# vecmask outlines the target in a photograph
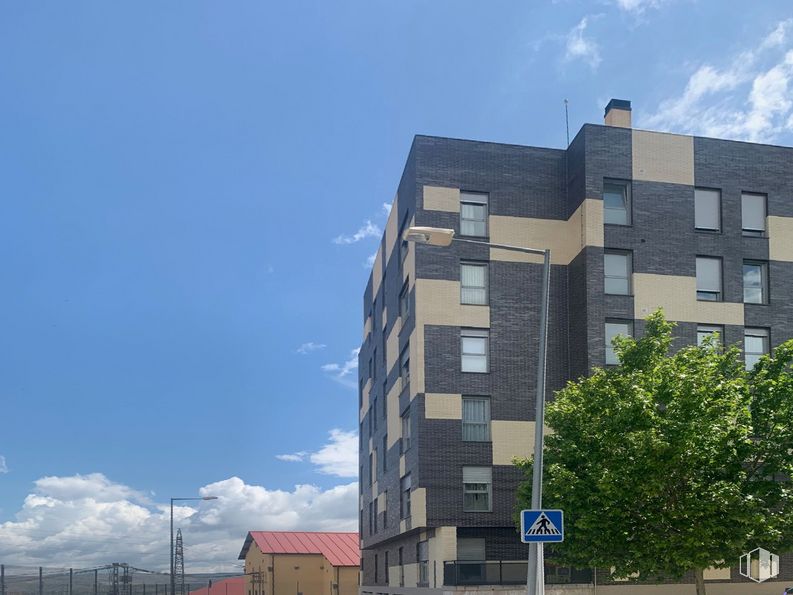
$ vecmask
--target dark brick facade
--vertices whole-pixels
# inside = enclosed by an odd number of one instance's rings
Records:
[[[459,229],[459,213],[423,209],[424,185],[489,193],[489,215],[567,220],[586,199],[602,200],[604,178],[630,181],[632,196],[632,225],[604,225],[604,246],[585,246],[567,266],[553,265],[552,276],[547,385],[547,399],[568,381],[587,374],[605,362],[604,322],[608,319],[634,320],[634,297],[604,294],[603,249],[628,250],[633,256],[633,273],[694,277],[697,254],[723,258],[723,300],[742,303],[742,265],[744,259],[769,260],[769,239],[744,237],[741,232],[741,191],[767,193],[769,215],[793,217],[793,149],[700,138],[694,138],[694,185],[632,180],[632,130],[585,124],[566,151],[423,136],[415,137],[399,187],[397,220],[401,226],[415,216],[415,224]],[[405,533],[400,533],[400,441],[387,451],[387,472],[378,460],[377,493],[387,492],[387,512],[380,511],[377,533],[369,533],[368,510],[374,495],[368,480],[370,440],[382,460],[382,441],[388,425],[381,404],[399,376],[399,364],[386,371],[382,348],[382,327],[393,328],[399,313],[399,297],[403,283],[402,261],[398,247],[389,258],[376,296],[371,277],[365,291],[363,317],[372,316],[372,330],[358,355],[361,386],[371,379],[370,404],[376,399],[379,406],[366,412],[361,425],[363,585],[375,585],[374,555],[382,567],[388,550],[390,564],[397,564],[397,549],[402,546],[404,564],[416,562],[416,544],[438,527],[455,526],[459,536],[485,536],[488,559],[525,559],[525,548],[519,543],[513,527],[514,493],[522,475],[510,465],[493,465],[492,513],[463,512],[462,466],[492,466],[492,443],[463,442],[460,420],[426,419],[424,392],[411,401],[407,389],[399,397],[399,415],[409,411],[413,446],[405,452],[404,471],[410,474],[413,488],[426,489],[426,527],[413,527],[408,519]],[[415,245],[415,275],[421,279],[459,281],[461,260],[489,261],[490,371],[486,375],[460,371],[460,327],[428,324],[424,328],[425,362],[411,362],[411,367],[423,366],[426,392],[490,396],[492,420],[533,421],[542,265],[490,260],[488,248],[456,243],[446,249]],[[772,347],[793,336],[793,262],[769,261],[770,299],[769,305],[744,305],[745,325],[771,328]],[[694,186],[720,189],[722,198],[722,231],[716,234],[694,230]],[[696,343],[696,322],[678,323],[675,346]],[[724,342],[742,344],[744,327],[726,324]],[[399,342],[400,352],[416,327],[413,315],[404,320]],[[634,332],[640,336],[644,326],[641,320],[634,321]],[[380,567],[377,584],[385,585],[385,569]],[[415,291],[411,295],[411,312],[415,312]],[[376,430],[368,418],[379,416]],[[389,320],[381,320],[384,303]],[[372,358],[373,378],[367,376]]]

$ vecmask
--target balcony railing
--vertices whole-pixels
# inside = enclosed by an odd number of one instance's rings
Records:
[[[444,585],[449,586],[482,585],[521,585],[526,584],[527,572],[527,560],[509,561],[490,561],[486,562],[466,561],[452,561],[444,563]],[[545,571],[545,584],[587,584],[592,582],[592,570],[578,570],[568,567],[555,565],[546,560]]]

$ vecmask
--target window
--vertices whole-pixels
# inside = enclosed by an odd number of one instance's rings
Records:
[[[632,258],[631,253],[627,252],[610,251],[606,251],[604,255],[605,294],[626,295],[631,295]]]
[[[407,518],[411,516],[411,479],[410,474],[408,474],[402,478],[400,484],[400,518]]]
[[[745,261],[743,265],[743,292],[744,296],[743,300],[745,303],[764,304],[768,303],[767,263],[758,262]]]
[[[462,436],[464,441],[490,441],[490,399],[487,397],[464,397],[462,399]]]
[[[463,372],[486,373],[489,371],[488,355],[488,347],[489,331],[484,329],[462,329],[461,334],[461,369]]]
[[[418,575],[418,586],[429,586],[429,567],[428,563],[429,559],[429,555],[428,540],[418,542],[417,547]]]
[[[411,432],[410,413],[409,408],[404,414],[401,419],[401,427],[402,431],[401,444],[401,449],[402,453],[403,453],[410,449],[411,443]]]
[[[604,181],[603,195],[604,207],[604,223],[622,225],[630,225],[631,221],[630,212],[631,208],[630,191],[630,186],[628,182],[620,181]]]
[[[403,217],[402,221],[400,225],[399,234],[397,240],[399,242],[400,258],[400,263],[402,263],[407,255],[409,244],[404,238],[404,233],[407,228],[409,221],[410,212],[406,211]]]
[[[460,198],[461,202],[460,221],[460,234],[464,236],[469,236],[486,237],[488,233],[487,229],[488,211],[488,194],[479,193],[461,192]]]
[[[399,304],[400,310],[400,315],[402,319],[403,324],[408,317],[410,312],[409,280],[406,280],[401,291]]]
[[[721,227],[721,195],[720,190],[695,188],[695,227],[698,230],[713,231],[720,231]]]
[[[463,467],[463,481],[464,495],[463,508],[464,512],[491,512],[492,473],[491,467]]]
[[[403,389],[409,385],[410,379],[410,368],[409,345],[406,345],[402,351],[400,357],[400,376],[402,380],[402,387]]]
[[[373,466],[372,471],[373,478],[373,482],[377,480],[378,475],[377,471],[378,461],[378,454],[376,446],[373,450],[371,457]]]
[[[627,336],[629,337],[633,335],[633,323],[630,321],[607,321],[605,325],[605,342],[606,352],[605,363],[608,365],[619,365],[619,360],[613,346],[612,341],[616,336]]]
[[[378,426],[377,409],[377,404],[378,400],[376,396],[373,400],[372,407],[370,414],[373,419],[373,426],[374,430],[377,430]]]
[[[378,576],[379,565],[378,562],[378,554],[374,554],[374,581],[376,585],[379,581]]]
[[[388,468],[387,459],[388,461],[387,455],[388,451],[387,450],[387,446],[388,434],[384,434],[382,441],[382,447],[381,449],[383,454],[382,459],[382,471],[383,473],[387,472]]]
[[[761,237],[764,235],[766,227],[766,195],[762,194],[742,193],[742,227],[743,235],[748,236],[756,236]]]
[[[722,265],[721,258],[705,257],[696,257],[696,275],[697,299],[705,301],[722,301]]]
[[[384,584],[387,585],[389,584],[389,552],[385,550],[384,555]]]
[[[383,384],[383,388],[382,411],[382,416],[384,420],[387,418],[387,394],[388,396],[387,387],[387,379]]]
[[[373,474],[374,468],[373,456],[371,452],[369,455],[369,466],[368,470],[369,474],[369,482],[370,486],[373,483],[374,479],[374,472]]]
[[[762,356],[769,353],[769,330],[762,328],[747,328],[745,330],[744,345],[745,363],[747,369],[752,369]]]
[[[488,305],[488,267],[487,263],[473,263],[467,262],[461,264],[461,304]]]
[[[486,560],[486,543],[484,538],[458,538],[457,543],[457,559],[461,561],[475,561],[482,562]]]
[[[369,530],[369,534],[372,535],[373,533],[373,502],[370,502],[368,507],[369,517],[369,524],[368,528]]]
[[[388,506],[388,492],[384,490],[383,495],[383,507],[382,516],[383,514],[382,525],[383,529],[386,529],[388,525],[387,520],[388,522],[388,512],[387,514]]]
[[[704,343],[705,339],[717,333],[718,335],[714,338],[715,344],[720,345],[724,334],[724,330],[722,326],[714,325],[697,325],[697,345],[700,346]]]
[[[382,351],[382,356],[381,360],[384,365],[384,369],[387,361],[387,325],[384,324],[382,335],[382,346],[381,353]],[[386,374],[389,372],[386,370]]]
[[[368,413],[367,412],[368,424],[368,433],[369,437],[371,437],[373,433],[373,426],[372,421],[373,415],[370,407],[370,409]]]
[[[377,367],[377,347],[374,347],[373,352],[372,361],[374,362],[373,364],[372,373],[371,375],[372,379],[376,379]]]
[[[373,361],[371,357],[370,357],[368,361],[368,378],[372,378],[373,370]]]
[[[373,502],[373,521],[374,533],[378,533],[378,514],[379,516],[378,507],[378,500],[376,496]]]

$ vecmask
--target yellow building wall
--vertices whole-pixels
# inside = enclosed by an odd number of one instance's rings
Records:
[[[245,557],[246,595],[295,595],[299,592],[305,595],[358,595],[359,567],[334,567],[324,556],[317,554],[290,555],[286,554],[263,554],[254,541]],[[332,588],[337,582],[339,586],[338,592]]]

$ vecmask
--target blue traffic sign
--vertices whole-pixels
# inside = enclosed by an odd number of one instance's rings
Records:
[[[562,510],[521,510],[521,541],[525,543],[547,543],[562,542],[564,539],[564,516]]]

